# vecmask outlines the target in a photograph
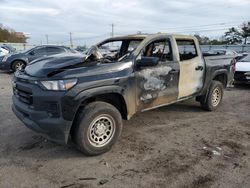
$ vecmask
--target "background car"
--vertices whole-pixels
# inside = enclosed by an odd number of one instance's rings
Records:
[[[238,61],[244,57],[243,54],[237,52],[233,50],[227,49],[214,49],[210,50],[204,53],[204,54],[209,55],[227,55],[234,56],[236,61]]]
[[[6,50],[10,53],[15,53],[16,51],[16,49],[10,45],[6,44],[2,44],[4,45],[1,45],[1,49],[2,48]]]
[[[219,55],[238,55],[238,53],[232,50],[226,49],[213,49],[208,51],[205,53],[216,55],[214,54]]]
[[[0,63],[0,69],[3,70],[9,71],[10,70],[15,71],[19,69],[20,70],[25,68],[27,64],[28,64],[32,61],[42,57],[47,56],[64,53],[77,53],[75,50],[71,49],[68,47],[62,46],[48,45],[44,45],[42,46],[38,46],[34,48],[28,50],[24,52],[15,54],[8,54],[4,56]]]
[[[0,47],[0,57],[3,56],[7,55],[9,52],[9,51],[2,47]]]
[[[250,83],[250,54],[249,54],[246,56],[238,62],[236,63],[235,70],[234,79],[236,84],[239,83]]]

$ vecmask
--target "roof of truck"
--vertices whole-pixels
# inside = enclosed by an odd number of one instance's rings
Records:
[[[152,38],[156,37],[167,36],[173,36],[179,38],[195,38],[195,37],[188,35],[179,34],[165,33],[157,33],[153,34],[136,34],[126,35],[122,36],[112,37],[106,40],[120,40],[129,39],[127,40],[132,39],[144,39],[148,37]]]

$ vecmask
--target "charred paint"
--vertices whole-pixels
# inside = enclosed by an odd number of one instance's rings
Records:
[[[171,67],[165,66],[160,66],[162,67],[150,68],[144,69],[139,72],[139,79],[141,80],[140,85],[139,83],[142,92],[140,98],[140,100],[146,103],[158,97],[161,91],[165,90],[168,86],[170,80],[171,82],[172,78],[172,76],[168,74],[172,69]]]

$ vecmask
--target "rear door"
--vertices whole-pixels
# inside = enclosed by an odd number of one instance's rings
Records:
[[[179,89],[178,98],[179,99],[190,96],[198,92],[202,89],[203,85],[204,76],[205,70],[205,63],[200,50],[198,42],[195,38],[176,38],[175,41],[176,41],[177,49],[179,57],[180,74],[178,88]]]
[[[148,57],[158,57],[160,60],[158,65],[154,66],[145,66],[137,67],[135,72],[136,82],[136,86],[137,110],[141,111],[149,109],[176,101],[178,96],[179,65],[178,62],[174,60],[173,55],[172,46],[169,37],[164,37],[162,38],[153,40],[146,44],[145,48],[139,56],[139,58]]]

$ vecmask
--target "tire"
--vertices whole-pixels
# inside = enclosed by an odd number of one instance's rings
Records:
[[[90,156],[99,155],[104,153],[110,150],[114,144],[118,139],[121,133],[123,125],[122,122],[122,118],[120,112],[112,105],[108,103],[102,102],[95,102],[88,104],[85,108],[81,110],[77,117],[76,121],[74,125],[73,130],[72,141],[76,144],[78,149],[85,154]]]
[[[17,70],[21,70],[24,69],[26,65],[25,62],[21,61],[14,61],[12,65],[12,69],[15,73]]]
[[[224,88],[222,83],[218,81],[212,81],[212,82],[209,88],[208,92],[206,96],[202,96],[200,99],[200,103],[202,108],[205,110],[211,111],[215,111],[219,106],[222,100],[224,91]]]

